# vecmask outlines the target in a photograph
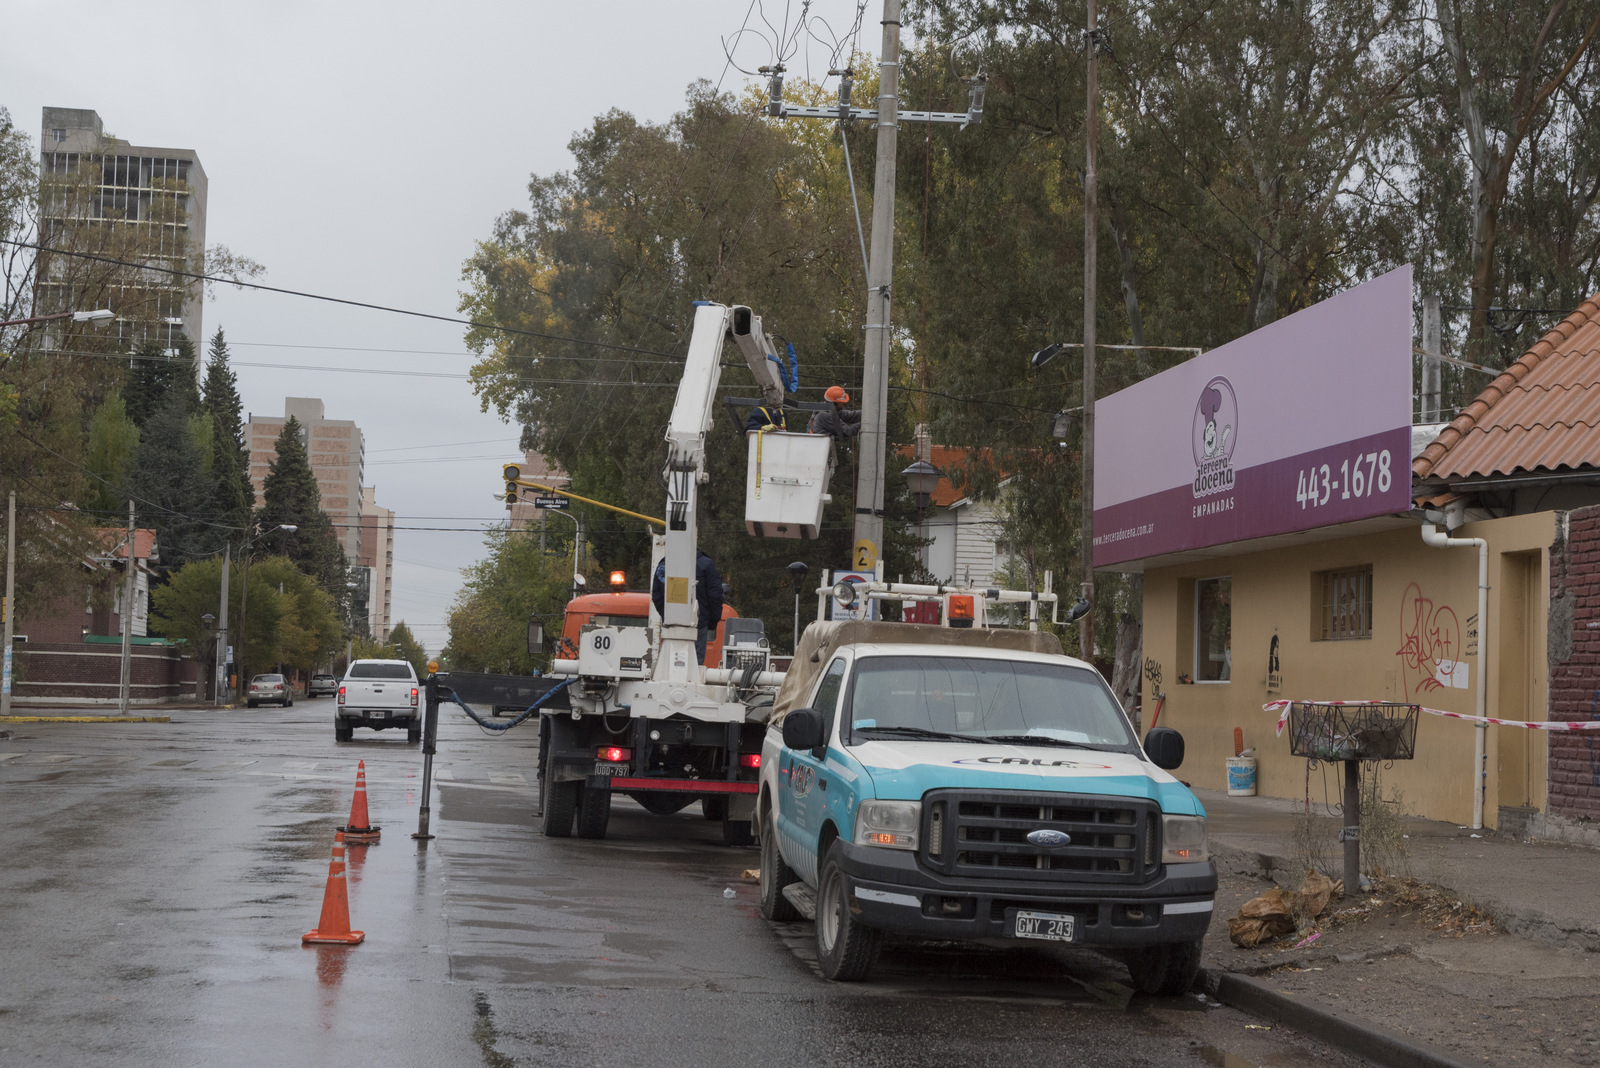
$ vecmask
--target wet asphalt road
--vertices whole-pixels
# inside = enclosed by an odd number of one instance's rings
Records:
[[[691,810],[661,819],[619,800],[606,842],[543,839],[533,808],[537,732],[529,726],[493,738],[450,710],[442,711],[432,843],[414,843],[422,756],[399,732],[358,731],[354,743],[334,742],[330,699],[302,700],[292,710],[175,711],[172,724],[17,724],[0,744],[0,1065],[725,1065],[1188,1065],[1269,1066],[1364,1063],[1211,1002],[1130,997],[1120,965],[1084,949],[991,950],[890,942],[869,984],[831,985],[816,974],[810,924],[770,925],[758,916],[755,883],[740,878],[758,854],[721,847],[718,827]],[[353,925],[368,936],[359,947],[301,947],[300,936],[318,923],[334,828],[348,816],[357,759],[366,759],[372,819],[385,828],[379,845],[350,848],[348,883]]]

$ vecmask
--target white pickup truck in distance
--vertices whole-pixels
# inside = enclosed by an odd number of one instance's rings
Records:
[[[1123,957],[1136,988],[1152,994],[1180,995],[1195,979],[1218,880],[1207,853],[1205,813],[1196,797],[1167,771],[1182,762],[1182,738],[1167,728],[1154,728],[1142,745],[1103,679],[1089,664],[1061,655],[1059,641],[1049,633],[870,622],[828,622],[809,627],[774,704],[761,754],[758,802],[761,912],[772,921],[815,917],[819,966],[830,980],[865,979],[885,931],[938,940],[993,940],[1018,946],[1039,940],[1086,944]]]
[[[410,744],[421,740],[420,685],[411,663],[403,660],[358,659],[351,663],[338,687],[335,716],[336,741],[351,741],[355,726],[367,727],[377,730],[405,727]]]

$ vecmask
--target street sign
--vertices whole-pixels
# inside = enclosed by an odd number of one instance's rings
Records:
[[[3,651],[3,664],[0,668],[0,694],[10,695],[12,688],[12,665],[13,651],[9,644]]]
[[[229,644],[226,648],[225,662],[230,663],[234,662],[234,647]]]
[[[568,498],[556,495],[538,495],[533,498],[534,507],[543,509],[566,510],[571,506]]]

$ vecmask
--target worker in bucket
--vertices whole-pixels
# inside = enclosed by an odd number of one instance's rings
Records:
[[[696,641],[697,660],[704,665],[708,641],[714,637],[723,614],[724,598],[724,586],[715,564],[709,555],[702,550],[698,550],[696,564],[696,596],[698,607],[698,629]],[[657,614],[664,618],[665,557],[658,564],[653,577],[651,595]]]
[[[784,431],[786,427],[785,420],[785,411],[781,405],[763,405],[754,406],[747,417],[744,428],[746,433]]]
[[[814,434],[827,434],[839,442],[859,434],[861,414],[859,410],[848,410],[846,406],[851,398],[842,386],[828,387],[824,398],[831,403],[831,408],[813,414],[808,423],[807,432]]]

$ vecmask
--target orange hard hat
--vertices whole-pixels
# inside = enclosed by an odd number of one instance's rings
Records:
[[[825,394],[825,398],[829,401],[836,403],[848,403],[850,399],[849,394],[840,386],[836,385],[828,388]]]

